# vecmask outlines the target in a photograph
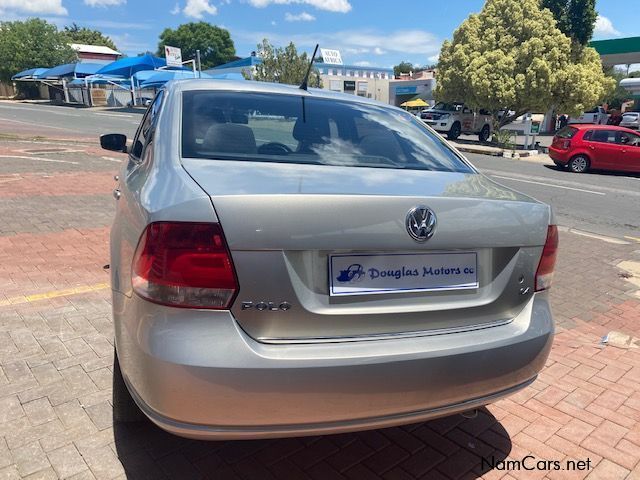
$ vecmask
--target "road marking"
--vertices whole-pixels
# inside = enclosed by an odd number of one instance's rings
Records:
[[[606,193],[589,190],[558,185],[542,182],[520,179],[515,178],[511,177],[496,175],[491,175],[492,177],[520,182],[534,184],[551,187],[576,191],[597,195],[606,196]]]
[[[114,162],[119,163],[120,163],[124,160],[111,157],[103,156],[101,158],[105,160]]]
[[[96,115],[106,116],[122,118],[133,118],[133,115],[123,114],[113,113],[109,113],[91,112],[94,113]]]
[[[9,155],[0,155],[0,158],[7,158],[24,159],[41,161],[45,162],[58,163],[65,163],[69,164],[78,165],[79,162],[70,161],[57,159],[52,159],[35,156],[29,156]]]
[[[80,286],[78,287],[59,290],[46,292],[44,293],[13,297],[4,300],[0,300],[0,307],[34,302],[42,300],[62,297],[79,294],[98,291],[106,289],[110,287],[110,283],[99,283],[97,284]]]
[[[640,243],[640,239],[639,237],[629,236],[625,236],[624,238]]]
[[[575,229],[572,228],[568,230],[571,233],[586,237],[603,241],[608,243],[620,245],[629,245],[630,242],[617,238],[593,233]]]
[[[57,111],[57,109],[64,109],[69,107],[60,107],[41,105],[30,107],[19,106],[13,105],[0,104],[1,108],[3,109],[24,110],[34,112],[45,112],[59,115],[77,117],[83,116],[80,114],[71,113],[67,112]],[[44,107],[44,109],[41,108]]]
[[[23,124],[31,126],[34,126],[34,122],[28,122],[10,119],[4,117],[0,117],[0,120],[6,121]],[[58,127],[47,125],[38,125],[38,128],[46,128],[60,130],[66,131],[70,130],[68,128]]]

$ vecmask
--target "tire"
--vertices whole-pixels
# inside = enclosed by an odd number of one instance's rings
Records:
[[[482,129],[479,134],[479,141],[483,143],[488,141],[491,134],[491,131],[489,125],[484,125]]]
[[[590,166],[590,162],[588,158],[584,155],[576,155],[569,161],[568,166],[570,170],[574,173],[583,173],[587,172]]]
[[[146,420],[145,416],[138,407],[132,397],[124,381],[120,367],[115,346],[114,349],[113,380],[112,386],[113,422],[124,423],[140,422]]]
[[[565,170],[567,167],[567,165],[555,160],[554,159],[554,163],[558,169]]]
[[[447,134],[447,138],[450,140],[455,140],[460,136],[461,132],[461,127],[460,123],[456,121],[452,126],[448,133]]]

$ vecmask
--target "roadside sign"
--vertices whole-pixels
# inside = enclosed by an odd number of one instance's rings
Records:
[[[533,135],[538,135],[540,132],[540,126],[541,126],[539,121],[532,121],[531,126],[530,133]]]
[[[333,50],[320,48],[321,54],[324,64],[339,65],[343,65],[343,63],[340,52],[339,50]]]
[[[182,60],[181,49],[177,47],[165,46],[165,55],[167,66],[173,66],[177,67],[182,66]]]

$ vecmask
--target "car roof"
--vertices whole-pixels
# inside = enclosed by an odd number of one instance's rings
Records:
[[[570,124],[569,127],[574,128],[578,130],[610,130],[630,132],[633,133],[638,133],[633,130],[623,127],[612,125],[602,125],[580,124]]]
[[[302,90],[297,86],[277,83],[242,80],[214,79],[184,79],[180,80],[173,80],[166,83],[164,88],[176,92],[207,90],[227,91],[276,94],[285,95],[300,95],[312,97],[338,100],[356,103],[362,103],[380,106],[384,106],[388,108],[398,109],[398,108],[388,104],[352,94],[348,94],[317,88],[310,88],[307,90]]]

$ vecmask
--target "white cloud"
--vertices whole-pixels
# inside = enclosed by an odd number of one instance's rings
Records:
[[[96,7],[100,7],[115,6],[119,5],[126,4],[126,0],[84,0],[84,3],[89,6]]]
[[[292,14],[288,12],[286,13],[285,14],[285,20],[289,22],[293,22],[302,21],[306,22],[315,21],[316,17],[306,12],[303,12],[297,15]]]
[[[249,2],[253,7],[263,8],[271,4],[277,4],[281,5],[288,4],[304,4],[312,6],[318,9],[333,12],[345,13],[350,11],[352,7],[349,0],[249,0]]]
[[[277,24],[278,23],[274,20],[272,20],[271,23],[272,26],[276,26]]]
[[[372,63],[368,61],[360,61],[352,63],[356,66],[367,67],[373,66],[372,65]]]
[[[123,30],[127,29],[144,30],[148,30],[156,27],[152,24],[140,22],[119,22],[107,20],[74,20],[74,22],[81,26],[87,26],[102,29],[110,29]]]
[[[211,15],[217,15],[217,8],[213,5],[210,4],[208,0],[187,0],[186,7],[182,10],[185,16],[194,18],[199,19],[203,18],[205,12]]]
[[[264,38],[268,38],[274,45],[286,45],[291,41],[298,47],[313,48],[317,43],[326,48],[335,48],[353,55],[372,53],[379,55],[390,53],[401,53],[405,55],[424,56],[425,58],[439,54],[442,43],[437,37],[429,32],[421,30],[402,30],[390,32],[386,32],[375,30],[346,30],[333,32],[313,33],[286,35],[274,32],[234,30],[234,36],[244,41],[258,43]]]
[[[619,36],[622,34],[617,30],[615,29],[610,19],[602,15],[598,15],[595,26],[594,31],[594,36],[604,37]]]
[[[171,15],[175,15],[179,14],[181,10],[180,5],[179,3],[176,3],[174,7],[170,12]]]
[[[62,4],[62,0],[0,0],[0,13],[5,16],[5,12],[22,13],[44,15],[50,14],[53,15],[67,15],[68,13],[67,9]]]
[[[428,61],[433,64],[435,64],[439,62],[439,54],[435,54],[435,55],[428,57]]]

